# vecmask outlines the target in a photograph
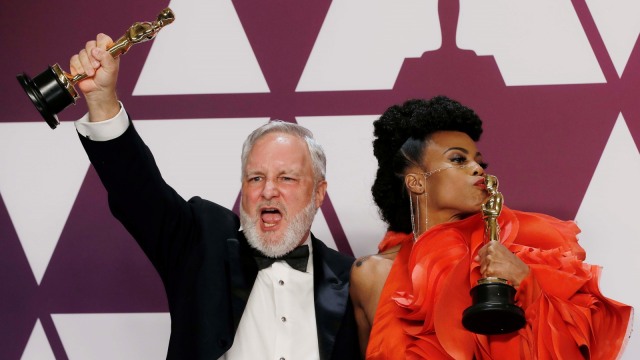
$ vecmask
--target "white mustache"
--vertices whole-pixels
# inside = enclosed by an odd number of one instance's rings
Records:
[[[275,209],[279,211],[283,216],[287,216],[287,211],[286,206],[278,202],[273,202],[269,201],[257,205],[256,212],[256,214],[260,215],[263,209],[268,208]]]

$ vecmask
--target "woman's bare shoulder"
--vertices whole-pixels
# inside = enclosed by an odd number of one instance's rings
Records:
[[[367,255],[359,258],[355,261],[352,267],[351,278],[352,285],[363,290],[369,287],[376,287],[377,284],[385,282],[397,253],[397,249],[391,249],[391,250],[383,253]]]

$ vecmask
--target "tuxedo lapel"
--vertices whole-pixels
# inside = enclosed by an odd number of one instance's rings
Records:
[[[234,334],[237,329],[248,300],[251,291],[258,273],[258,268],[253,258],[248,244],[242,233],[238,232],[238,238],[231,238],[227,239],[228,266],[229,274],[234,325]]]
[[[320,359],[330,359],[336,339],[337,334],[341,326],[344,315],[348,302],[349,291],[348,284],[348,273],[346,278],[339,278],[345,274],[338,273],[339,269],[327,255],[327,246],[312,236],[314,274],[314,294],[315,312],[317,327],[320,356]]]

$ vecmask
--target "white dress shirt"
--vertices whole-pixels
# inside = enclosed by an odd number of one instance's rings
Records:
[[[259,271],[235,335],[233,344],[230,350],[219,359],[224,360],[268,359],[273,360],[319,360],[319,351],[314,302],[313,261],[313,250],[308,237],[304,243],[309,246],[309,259],[306,272],[301,272],[290,267],[286,262],[280,261],[263,270]],[[88,113],[75,123],[77,131],[83,136],[95,141],[107,141],[122,135],[129,126],[129,119],[121,103],[120,112],[113,118],[105,121],[93,123],[89,122]]]
[[[285,261],[274,262],[270,267],[259,271],[237,330],[232,348],[220,359],[229,360],[262,359],[285,360],[311,360],[319,359],[319,352],[314,305],[313,270],[313,254],[310,242],[308,238],[305,244],[309,245],[310,255],[306,273],[291,268]]]

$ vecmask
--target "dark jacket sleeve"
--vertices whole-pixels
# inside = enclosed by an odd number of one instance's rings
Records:
[[[81,141],[107,192],[111,211],[135,239],[157,270],[165,286],[172,321],[168,358],[183,359],[216,359],[232,345],[234,331],[229,286],[230,276],[226,244],[228,239],[238,237],[239,220],[233,212],[214,203],[195,197],[186,201],[164,181],[151,153],[131,123],[124,134],[113,140],[102,142],[92,141],[80,136]]]
[[[150,151],[139,136],[131,123],[125,133],[116,139],[103,142],[91,141],[81,136],[81,141],[108,194],[109,205],[113,214],[137,241],[165,282],[168,269],[176,265],[170,262],[180,259],[179,254],[189,247],[188,241],[195,239],[194,219],[188,203],[175,192],[163,179]]]

